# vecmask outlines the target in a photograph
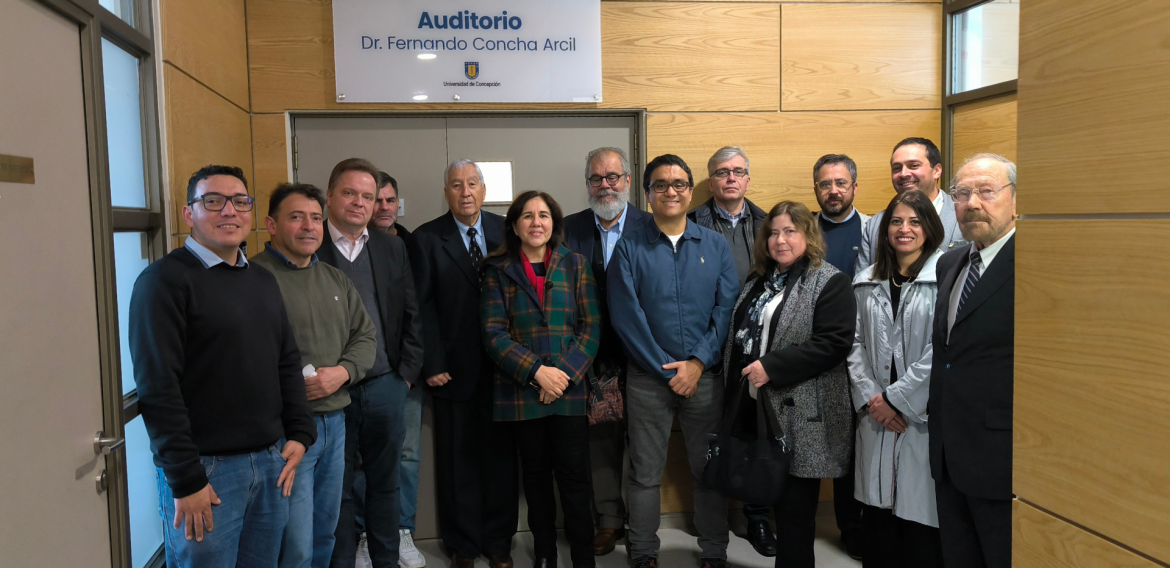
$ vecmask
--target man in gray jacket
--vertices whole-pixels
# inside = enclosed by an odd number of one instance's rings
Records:
[[[968,244],[962,236],[955,213],[955,204],[950,195],[939,187],[942,172],[941,153],[935,144],[928,139],[912,137],[903,140],[895,146],[891,159],[891,178],[895,191],[899,194],[909,190],[920,190],[931,200],[942,221],[945,236],[939,250],[945,253]],[[857,257],[854,273],[859,273],[875,261],[873,248],[877,241],[882,213],[875,214],[863,234],[860,252]]]
[[[727,146],[716,151],[708,161],[708,185],[712,197],[688,213],[687,217],[694,223],[722,234],[731,248],[736,267],[739,285],[743,285],[752,265],[754,241],[759,225],[767,213],[745,198],[750,185],[750,162],[743,149],[737,146]]]

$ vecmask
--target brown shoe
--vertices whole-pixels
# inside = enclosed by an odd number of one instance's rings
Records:
[[[593,552],[595,556],[600,556],[608,554],[614,550],[617,541],[625,536],[625,532],[624,528],[615,529],[611,528],[599,528],[596,533],[593,545]]]
[[[455,553],[452,557],[452,568],[473,568],[474,564],[474,558],[460,555]]]
[[[513,558],[508,554],[499,555],[495,554],[488,554],[487,556],[490,568],[513,568]]]

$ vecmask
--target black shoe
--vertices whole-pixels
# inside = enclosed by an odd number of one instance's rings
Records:
[[[861,531],[855,530],[852,530],[842,533],[841,538],[843,546],[847,555],[856,560],[863,560],[863,555],[862,536]]]
[[[699,568],[727,568],[727,563],[725,559],[717,558],[700,558],[699,564]]]
[[[760,554],[766,557],[775,557],[777,553],[777,542],[767,521],[749,521],[748,525],[747,538],[755,550]]]
[[[633,568],[658,568],[657,557],[653,556],[641,556],[633,559]]]

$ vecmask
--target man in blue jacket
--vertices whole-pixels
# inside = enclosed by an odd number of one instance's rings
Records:
[[[680,157],[668,153],[649,162],[644,175],[644,187],[653,212],[653,220],[618,240],[607,275],[611,320],[631,359],[627,371],[627,406],[631,468],[628,499],[630,519],[629,552],[635,568],[657,568],[660,489],[672,423],[677,412],[694,480],[695,526],[699,530],[700,568],[725,568],[728,539],[727,499],[701,482],[709,433],[717,430],[723,412],[723,383],[720,374],[721,349],[728,331],[730,314],[739,289],[733,255],[723,235],[688,221],[686,215],[692,198],[693,175]]]

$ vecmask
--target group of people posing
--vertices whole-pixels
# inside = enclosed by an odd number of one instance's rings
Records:
[[[621,149],[599,147],[584,159],[589,208],[566,216],[550,194],[532,190],[517,195],[503,217],[481,209],[487,189],[476,162],[456,159],[442,174],[448,212],[410,231],[397,223],[398,182],[365,159],[337,163],[324,191],[309,184],[281,184],[272,194],[263,224],[272,239],[249,259],[241,246],[252,226],[254,201],[240,168],[208,165],[190,178],[183,218],[192,232],[183,245],[147,268],[135,283],[130,314],[130,345],[139,403],[154,454],[169,567],[247,566],[421,568],[426,562],[413,544],[423,392],[433,398],[435,478],[440,536],[455,568],[470,568],[481,554],[492,568],[511,568],[522,481],[536,567],[557,566],[556,490],[573,567],[588,568],[625,537],[634,568],[658,568],[660,489],[673,422],[680,423],[694,485],[694,519],[702,568],[724,568],[729,537],[728,497],[702,481],[715,432],[780,439],[791,459],[776,502],[743,503],[751,545],[781,566],[811,568],[820,480],[834,479],[836,520],[846,549],[868,567],[1010,566],[1015,164],[996,154],[978,154],[962,163],[947,192],[940,189],[941,155],[931,140],[909,137],[895,147],[889,164],[896,196],[872,218],[852,206],[858,189],[856,164],[847,155],[826,154],[812,168],[818,212],[786,199],[764,210],[749,201],[750,159],[740,147],[722,147],[707,161],[709,200],[693,208],[694,174],[681,158],[667,153],[648,162],[640,182],[651,213],[630,205],[631,167]]]

